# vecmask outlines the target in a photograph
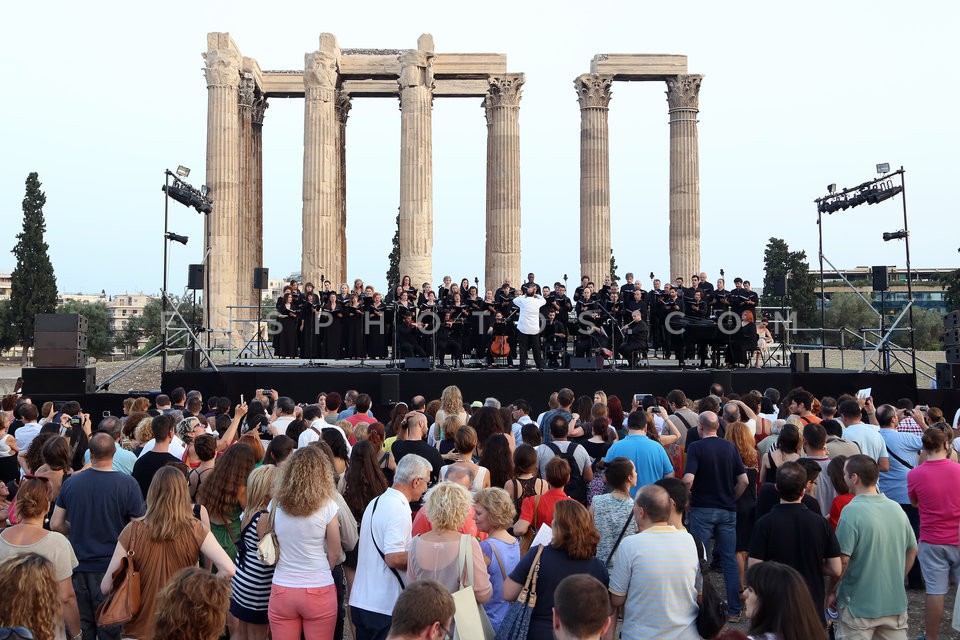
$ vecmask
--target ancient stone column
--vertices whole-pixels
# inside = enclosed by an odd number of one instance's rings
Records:
[[[208,49],[203,55],[208,93],[206,180],[213,203],[212,211],[207,217],[207,233],[210,251],[207,261],[207,287],[204,293],[206,326],[214,331],[210,344],[228,345],[229,313],[228,306],[237,304],[239,275],[235,259],[240,207],[240,121],[238,107],[241,55],[227,33],[209,33],[208,38]]]
[[[341,271],[337,275],[337,285],[344,282],[348,282],[347,265],[346,206],[346,151],[345,146],[346,126],[350,110],[352,105],[350,96],[342,91],[338,91],[336,107],[339,126],[337,143],[339,155],[339,168],[340,186],[338,192],[339,210],[337,224],[340,232],[339,239]]]
[[[670,255],[670,281],[679,276],[690,282],[690,275],[700,272],[700,210],[698,140],[697,129],[698,97],[702,75],[680,75],[666,80],[670,122],[669,229]]]
[[[252,113],[253,145],[253,189],[254,197],[252,243],[249,248],[254,266],[263,266],[263,205],[263,180],[262,133],[265,111],[269,106],[266,97],[260,95],[254,101]],[[255,304],[261,304],[258,299]]]
[[[405,51],[400,56],[401,69],[399,80],[401,120],[400,205],[400,275],[410,275],[415,286],[419,288],[423,282],[432,282],[433,211],[432,206],[432,133],[433,65],[434,49],[432,36],[425,34],[418,39],[418,49]]]
[[[485,287],[489,289],[496,289],[508,278],[516,287],[521,280],[521,253],[520,230],[521,223],[520,172],[519,104],[525,78],[523,74],[512,74],[501,77],[491,77],[489,90],[483,102],[488,129],[487,146]]]
[[[583,74],[574,81],[581,110],[580,201],[580,258],[581,272],[577,276],[587,276],[597,283],[602,282],[603,276],[609,274],[611,249],[608,108],[611,97],[612,76],[596,74]]]
[[[252,274],[254,264],[252,246],[254,229],[253,229],[255,201],[253,119],[253,108],[256,91],[255,81],[251,73],[243,73],[239,90],[240,143],[240,211],[237,232],[237,243],[234,254],[239,273],[237,284],[239,304],[243,306],[253,306],[256,294],[253,289]],[[246,319],[256,318],[256,310],[247,309],[236,315]]]
[[[338,77],[339,49],[332,34],[321,34],[319,51],[306,54],[304,78],[305,92],[304,157],[303,168],[303,242],[301,276],[304,282],[319,282],[323,274],[335,275],[342,272],[339,243],[340,231],[336,226],[340,211],[339,192],[341,185],[339,174],[340,162],[338,139],[339,124],[336,112],[336,86]]]

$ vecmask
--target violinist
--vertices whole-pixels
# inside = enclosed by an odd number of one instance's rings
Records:
[[[439,368],[443,369],[448,368],[444,362],[446,354],[450,354],[453,361],[454,366],[463,366],[463,356],[462,349],[459,338],[456,334],[456,326],[452,311],[446,311],[442,321],[436,333],[436,347],[439,358]]]
[[[414,322],[414,316],[411,314],[403,316],[403,320],[397,328],[397,345],[398,357],[427,357],[426,353],[419,343],[419,330],[424,328],[422,324]]]
[[[631,315],[631,321],[624,326],[625,341],[617,350],[620,355],[627,359],[631,366],[636,366],[638,358],[646,362],[648,355],[648,346],[650,329],[648,324],[643,318],[642,313],[638,310],[634,310]]]
[[[518,340],[520,355],[520,371],[526,370],[528,350],[532,347],[535,364],[538,371],[542,371],[543,363],[539,335],[541,327],[539,310],[547,302],[540,294],[537,286],[533,281],[533,273],[528,276],[528,285],[523,296],[515,297],[512,302],[519,310],[519,318],[517,322]]]
[[[492,366],[494,357],[507,357],[508,361],[508,366],[512,368],[514,366],[512,342],[513,342],[513,326],[507,321],[502,313],[496,312],[493,323],[487,328],[486,332],[488,337],[487,356],[487,366]]]

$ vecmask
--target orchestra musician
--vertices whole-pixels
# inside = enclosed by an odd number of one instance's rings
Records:
[[[748,309],[743,311],[741,318],[741,325],[739,331],[730,338],[728,365],[732,367],[740,365],[749,367],[748,352],[757,348],[758,340],[758,335],[757,328],[755,324],[753,311]]]
[[[545,327],[543,332],[544,346],[544,350],[548,365],[553,368],[559,368],[565,364],[566,357],[567,329],[567,325],[558,318],[557,313],[554,309],[550,308],[547,312]]]
[[[420,357],[426,357],[427,353],[421,346],[419,342],[419,330],[424,328],[423,324],[415,322],[412,314],[403,315],[403,319],[397,328],[397,335],[396,339],[398,358],[419,356]]]
[[[453,312],[448,310],[444,314],[443,319],[436,333],[435,337],[437,353],[439,357],[439,363],[438,368],[444,369],[448,368],[445,362],[445,356],[450,353],[453,366],[463,366],[463,354],[459,336],[456,333],[456,322],[453,317]]]
[[[631,316],[631,321],[624,326],[625,342],[617,348],[617,352],[629,361],[631,367],[636,367],[638,358],[646,362],[648,355],[648,348],[650,329],[640,310],[633,310]]]
[[[494,357],[506,355],[508,362],[508,366],[512,368],[514,365],[514,360],[513,355],[515,351],[514,347],[515,343],[512,325],[501,312],[497,311],[494,317],[493,323],[488,327],[486,331],[488,338],[486,353],[487,366],[492,366]]]

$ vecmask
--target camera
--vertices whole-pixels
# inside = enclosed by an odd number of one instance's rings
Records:
[[[70,428],[82,426],[83,420],[81,415],[77,415],[70,418],[69,423],[72,427]]]

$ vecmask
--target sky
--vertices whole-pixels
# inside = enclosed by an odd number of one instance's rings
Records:
[[[5,81],[0,110],[0,213],[9,232],[0,247],[0,271],[11,271],[25,178],[36,170],[46,192],[46,237],[61,292],[158,292],[163,277],[163,171],[183,165],[192,169],[189,181],[199,187],[205,177],[206,93],[202,56],[208,31],[226,31],[264,69],[303,69],[303,54],[318,48],[320,32],[333,32],[342,48],[415,48],[419,34],[432,33],[437,52],[507,54],[509,71],[527,74],[520,109],[521,154],[522,272],[535,271],[540,282],[579,278],[579,110],[572,82],[598,53],[659,53],[687,55],[689,72],[705,75],[700,93],[701,267],[713,281],[721,270],[759,282],[763,276],[763,252],[769,237],[785,238],[792,250],[805,250],[815,270],[818,249],[815,198],[825,194],[827,185],[853,186],[874,177],[877,162],[905,168],[913,267],[956,267],[960,262],[953,170],[946,160],[960,145],[956,39],[960,4],[952,2],[599,2],[299,2],[203,1],[168,4],[105,1],[85,3],[52,1],[7,3],[0,26],[0,76]],[[668,278],[669,132],[664,82],[616,82],[609,111],[612,236],[619,271]],[[435,99],[433,114],[434,206],[434,279],[483,276],[486,130],[480,99]],[[393,98],[354,99],[347,130],[348,276],[383,287],[399,199],[400,105]],[[275,279],[300,269],[303,99],[272,99],[264,120],[264,264]],[[824,217],[824,256],[839,268],[905,264],[903,242],[882,242],[881,233],[903,228],[902,201],[898,198]],[[172,202],[169,229],[191,238],[187,246],[170,245],[170,292],[182,292],[189,264],[202,259],[202,216]]]

